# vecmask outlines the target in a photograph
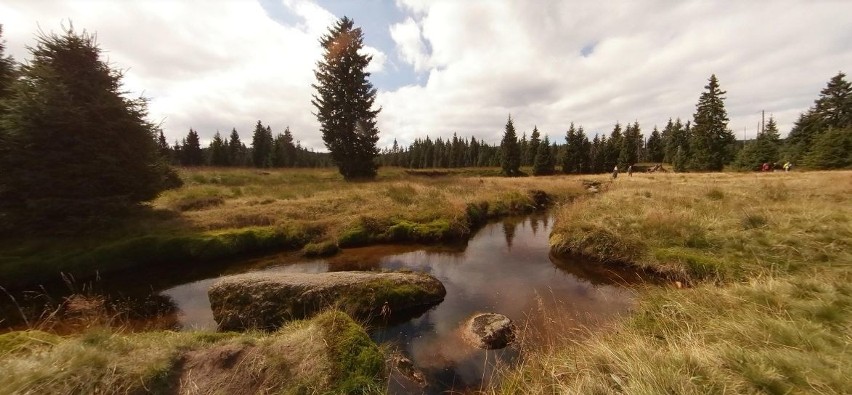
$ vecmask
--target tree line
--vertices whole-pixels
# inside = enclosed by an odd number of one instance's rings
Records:
[[[674,171],[721,171],[726,165],[738,170],[758,170],[763,163],[775,164],[789,162],[816,169],[849,168],[852,164],[852,89],[842,72],[830,80],[811,108],[801,115],[786,139],[781,139],[774,117],[770,116],[765,126],[752,141],[737,141],[727,126],[728,119],[724,104],[724,94],[715,75],[711,75],[699,100],[692,120],[670,119],[661,131],[655,126],[646,139],[638,122],[623,126],[617,122],[609,134],[596,134],[590,141],[583,127],[572,124],[559,141],[550,143],[547,135],[542,142],[538,128],[534,127],[528,140],[525,133],[518,139],[511,115],[507,121],[500,144],[491,145],[474,137],[460,139],[455,133],[451,139],[416,138],[409,147],[400,147],[395,139],[392,148],[381,151],[380,164],[410,168],[501,167],[505,175],[520,175],[520,167],[531,167],[533,175],[553,174],[557,165],[564,174],[589,174],[609,172],[617,166],[622,169],[640,162],[671,165]]]
[[[329,153],[319,153],[303,147],[299,141],[295,141],[289,127],[285,128],[284,133],[278,133],[274,138],[271,126],[265,126],[259,119],[254,130],[250,146],[246,146],[241,140],[236,128],[233,128],[228,138],[224,139],[218,130],[207,147],[202,148],[198,132],[191,128],[186,137],[170,146],[160,129],[157,141],[158,148],[162,155],[175,165],[188,166],[243,167],[272,168],[302,168],[331,166],[331,159]]]

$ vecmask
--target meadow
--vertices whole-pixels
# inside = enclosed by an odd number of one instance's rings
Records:
[[[852,172],[676,174],[639,174],[610,183],[607,192],[560,209],[550,240],[554,254],[583,254],[613,264],[639,267],[669,279],[669,286],[642,289],[637,310],[607,331],[589,334],[584,342],[556,338],[529,352],[518,368],[506,371],[502,384],[489,392],[505,394],[530,393],[656,394],[795,393],[839,394],[852,392],[852,352],[852,284]]]
[[[347,182],[333,169],[288,169],[272,170],[217,168],[183,168],[180,172],[184,187],[166,192],[127,218],[110,220],[97,226],[57,230],[50,235],[12,237],[0,242],[0,285],[7,288],[24,286],[58,279],[60,271],[79,279],[152,265],[169,265],[180,271],[184,266],[287,250],[300,250],[307,256],[332,255],[342,248],[377,243],[430,243],[465,240],[477,226],[492,218],[533,211],[554,202],[568,200],[586,193],[579,178],[550,177],[501,178],[493,169],[464,169],[449,171],[407,171],[395,168],[382,168],[376,181],[360,183]]]

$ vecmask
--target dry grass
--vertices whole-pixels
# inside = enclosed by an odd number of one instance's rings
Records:
[[[334,169],[284,169],[274,170],[197,168],[180,170],[185,187],[163,193],[147,210],[109,229],[84,234],[0,241],[0,286],[15,287],[57,279],[60,271],[73,273],[79,278],[163,263],[200,264],[211,261],[307,247],[306,255],[329,255],[343,247],[383,242],[435,242],[468,237],[475,226],[485,219],[531,211],[537,207],[532,190],[540,190],[557,200],[569,199],[586,193],[577,177],[540,177],[516,178],[480,177],[471,169],[438,174],[405,172],[399,169],[382,169],[374,182],[345,182]]]
[[[495,205],[510,203],[516,193],[525,194],[530,190],[542,190],[554,196],[571,197],[582,193],[581,184],[564,177],[524,178],[470,177],[452,175],[435,177],[409,175],[398,169],[382,169],[376,182],[347,183],[332,169],[291,169],[264,171],[241,169],[183,169],[181,177],[187,182],[183,188],[165,193],[153,203],[154,207],[182,212],[180,219],[184,226],[205,230],[239,228],[249,226],[274,226],[293,223],[321,227],[333,239],[347,227],[358,222],[362,217],[380,219],[392,218],[424,223],[439,219],[464,221],[468,204],[485,201]],[[216,202],[201,209],[181,210],[182,207],[204,206],[208,202]]]
[[[759,275],[788,273],[817,264],[832,264],[828,258],[834,257],[835,264],[848,257],[852,235],[852,208],[848,197],[852,192],[852,179],[849,172],[820,173],[724,174],[678,174],[640,175],[614,183],[607,194],[579,203],[559,212],[551,243],[556,253],[575,252],[606,260],[632,264],[662,272],[679,279],[688,281],[710,279],[724,281],[748,278]]]
[[[638,310],[610,330],[577,342],[566,337],[554,346],[528,353],[519,367],[505,372],[503,383],[493,393],[687,394],[792,393],[838,394],[852,393],[852,353],[848,352],[852,339],[852,253],[849,248],[852,241],[852,207],[849,203],[852,181],[849,172],[823,173],[640,175],[614,183],[607,194],[561,211],[550,241],[557,251],[574,251],[654,269],[694,283],[690,289],[652,288],[643,292]]]
[[[328,311],[310,320],[293,322],[276,332],[268,334],[256,333],[153,332],[126,334],[107,329],[91,330],[74,337],[61,337],[37,331],[15,332],[0,335],[0,368],[4,373],[0,378],[0,392],[13,394],[88,394],[100,393],[117,394],[150,393],[200,394],[241,393],[295,393],[304,394],[349,393],[353,383],[360,385],[361,393],[381,393],[385,381],[383,356],[361,327],[341,312]],[[360,369],[352,369],[353,361],[365,362]]]

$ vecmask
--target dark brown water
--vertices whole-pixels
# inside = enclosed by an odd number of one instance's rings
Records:
[[[534,346],[560,336],[570,336],[570,331],[595,325],[629,309],[633,301],[633,290],[622,285],[637,281],[635,274],[616,273],[578,262],[563,262],[549,256],[548,238],[552,223],[546,215],[510,219],[484,226],[466,245],[454,247],[380,246],[349,249],[334,258],[296,262],[285,256],[251,262],[253,267],[276,272],[319,272],[353,270],[393,270],[406,269],[428,272],[442,281],[448,292],[443,302],[418,316],[385,326],[376,323],[369,331],[376,342],[393,344],[425,375],[428,384],[425,388],[399,375],[392,376],[390,393],[439,393],[450,390],[477,389],[488,380],[496,366],[510,364],[520,355],[519,346],[511,346],[502,350],[485,351],[466,344],[460,338],[458,329],[473,313],[494,312],[506,315],[525,329],[527,343]],[[178,321],[183,328],[215,329],[206,291],[216,278],[212,278],[171,287],[160,292],[173,299],[179,310]]]
[[[437,393],[477,389],[489,382],[495,368],[509,365],[519,357],[522,347],[535,347],[564,336],[581,336],[584,328],[593,328],[617,315],[629,310],[633,302],[633,289],[623,285],[641,281],[636,274],[614,272],[593,264],[555,259],[549,256],[548,237],[553,223],[547,215],[508,219],[487,225],[478,231],[466,245],[434,247],[408,245],[367,247],[346,250],[334,258],[309,260],[285,254],[233,264],[222,264],[200,268],[163,268],[109,280],[109,292],[120,291],[127,295],[154,295],[159,299],[170,301],[169,313],[162,315],[170,325],[187,330],[212,330],[216,328],[207,296],[207,289],[221,275],[250,271],[295,272],[303,273],[354,270],[392,270],[407,269],[431,273],[446,285],[446,300],[424,312],[390,323],[375,322],[369,329],[372,338],[379,343],[389,344],[409,359],[426,378],[425,386],[396,373],[391,378],[389,393]],[[522,346],[514,345],[501,350],[484,351],[464,343],[459,336],[459,328],[473,313],[494,312],[509,316],[522,330]]]

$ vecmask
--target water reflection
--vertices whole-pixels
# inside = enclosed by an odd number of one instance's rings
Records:
[[[476,312],[494,312],[506,315],[526,330],[527,338],[542,341],[556,333],[561,336],[628,310],[632,302],[632,292],[618,284],[636,281],[637,277],[573,260],[550,259],[548,241],[551,228],[547,215],[509,219],[485,226],[465,246],[429,247],[411,245],[379,246],[350,249],[335,257],[305,262],[288,255],[250,262],[249,268],[267,271],[312,273],[348,270],[395,270],[406,269],[431,273],[444,283],[448,294],[442,303],[412,318],[388,323],[372,323],[371,337],[378,342],[394,344],[425,374],[429,384],[425,389],[398,377],[391,381],[390,393],[438,393],[451,389],[477,388],[490,377],[495,364],[510,363],[518,356],[517,347],[487,351],[467,345],[461,340],[459,329],[466,319]],[[171,288],[162,292],[176,302],[181,312],[179,319],[184,328],[215,329],[206,291],[215,279],[206,279]]]

